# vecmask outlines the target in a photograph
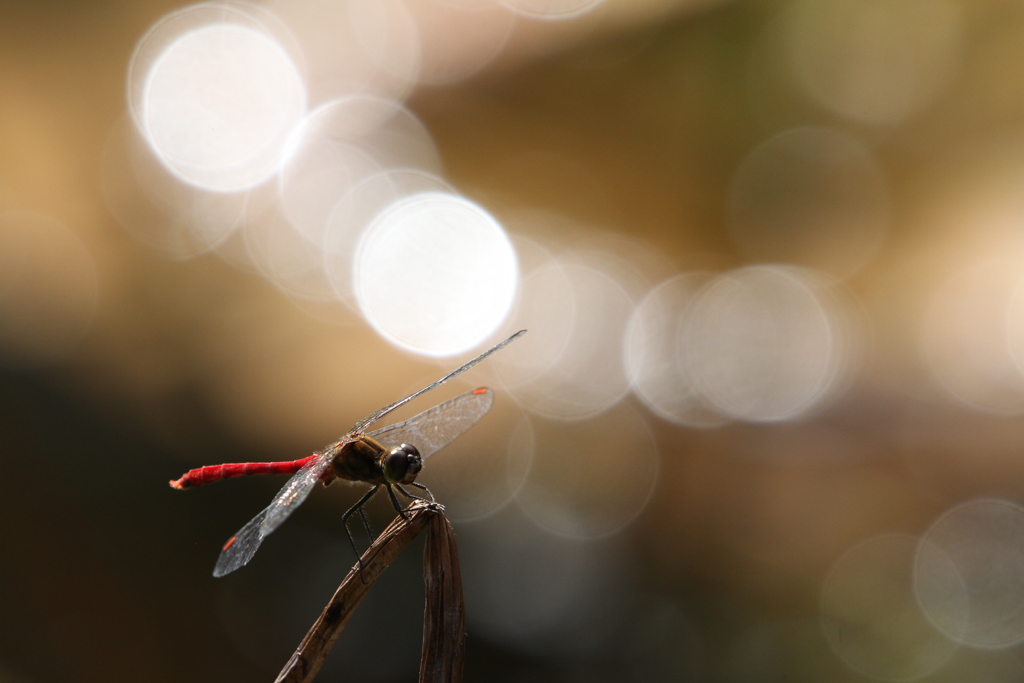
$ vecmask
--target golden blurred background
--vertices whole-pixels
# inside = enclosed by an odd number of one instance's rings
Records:
[[[1024,6],[1007,0],[267,0],[261,3],[0,2],[0,682],[272,680],[353,561],[339,518],[361,494],[359,487],[318,490],[242,570],[218,580],[210,575],[222,543],[271,500],[283,477],[243,479],[179,494],[165,482],[200,464],[301,458],[337,438],[364,415],[423,386],[518,328],[530,333],[454,382],[416,401],[399,419],[483,383],[497,390],[494,410],[465,436],[426,463],[421,479],[447,507],[459,535],[468,612],[467,681],[1024,681]],[[387,571],[348,626],[319,681],[410,681],[417,669],[423,597],[417,545]],[[369,506],[377,531],[395,514],[384,499]]]

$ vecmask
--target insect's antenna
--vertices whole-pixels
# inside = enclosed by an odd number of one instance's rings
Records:
[[[401,406],[426,392],[443,384],[472,367],[490,355],[506,346],[527,332],[524,328],[503,341],[490,348],[452,372],[424,388],[398,401],[376,411],[357,423],[352,431],[362,431],[369,425]]]

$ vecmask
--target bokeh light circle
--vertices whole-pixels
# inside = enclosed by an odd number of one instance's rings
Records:
[[[925,313],[921,333],[921,341],[928,368],[938,384],[959,402],[980,411],[1006,415],[1024,412],[1024,379],[1013,355],[1013,345],[1009,341],[1008,314],[1012,313],[1014,298],[1021,279],[1021,263],[1018,259],[996,258],[977,261],[953,273],[937,288]]]
[[[412,3],[409,8],[414,14],[422,45],[421,67],[418,77],[420,83],[436,86],[456,83],[472,76],[499,55],[506,45],[515,25],[516,15],[501,4],[490,0],[456,1],[442,0],[438,2]]]
[[[444,503],[447,516],[454,521],[467,521],[483,519],[493,514],[512,501],[522,486],[531,467],[535,441],[531,424],[518,404],[507,395],[498,396],[486,419],[486,424],[470,430],[429,460],[417,481],[429,487],[436,498]]]
[[[660,417],[678,424],[694,427],[709,427],[726,423],[728,419],[709,405],[700,394],[685,366],[678,357],[678,339],[688,308],[711,275],[697,272],[678,275],[664,282],[650,292],[636,309],[627,328],[624,348],[625,360],[634,393],[650,410]]]
[[[310,113],[296,130],[289,147],[288,158],[279,175],[278,190],[283,211],[294,227],[319,248],[337,249],[337,226],[332,215],[339,204],[352,198],[348,195],[356,185],[390,169],[416,169],[427,174],[439,174],[442,170],[439,155],[427,128],[401,104],[381,97],[362,95],[353,95],[328,102]],[[328,238],[328,230],[335,232]]]
[[[575,318],[575,308],[568,277],[561,263],[536,243],[519,235],[512,235],[522,271],[518,297],[509,322],[504,326],[509,334],[518,329],[529,329],[530,333],[493,360],[490,366],[496,373],[503,385],[518,388],[538,380],[555,367],[566,352]]]
[[[517,260],[512,244],[497,221],[480,207],[460,197],[442,193],[425,193],[401,199],[379,214],[365,232],[356,251],[353,283],[360,310],[378,332],[399,345],[428,355],[447,356],[473,348],[496,331],[511,309],[518,284]]]
[[[730,197],[730,234],[735,244],[752,260],[764,262],[785,262],[820,269],[838,277],[848,277],[870,263],[880,249],[889,225],[889,199],[886,179],[870,151],[861,143],[842,132],[821,126],[804,126],[785,131],[760,144],[743,160],[734,177]]]
[[[897,123],[916,113],[931,101],[949,81],[960,61],[961,33],[960,8],[948,0],[801,0],[790,5],[787,18],[790,63],[797,80],[806,92],[822,105],[851,119],[876,124]]]
[[[262,275],[280,289],[292,296],[307,300],[327,301],[335,298],[333,289],[324,269],[322,246],[320,242],[312,242],[284,215],[280,204],[275,204],[261,211],[255,211],[247,219],[241,232],[247,260]]]
[[[513,650],[541,656],[565,658],[596,653],[606,646],[627,613],[632,595],[623,587],[629,585],[629,551],[610,542],[576,541],[546,533],[515,513],[516,508],[508,508],[498,515],[478,523],[465,524],[459,529],[461,558],[467,603],[475,606],[467,614],[471,633]]]
[[[973,646],[989,648],[1010,647],[1024,640],[1024,507],[1005,501],[986,499],[972,501],[953,508],[938,519],[924,535],[915,560],[915,588],[921,608],[936,627],[951,638]]]
[[[957,644],[936,631],[920,612],[914,594],[913,567],[918,538],[903,534],[885,534],[864,541],[847,550],[832,567],[823,585],[821,605],[821,625],[828,644],[836,654],[853,669],[873,678],[888,681],[909,681],[928,675],[946,663],[957,648]]]
[[[623,362],[623,331],[627,326],[635,304],[618,281],[603,271],[580,263],[569,255],[564,255],[532,271],[524,282],[522,299],[515,320],[516,325],[536,329],[543,340],[533,340],[498,360],[501,376],[512,384],[517,398],[533,412],[564,419],[583,419],[607,410],[622,401],[629,391],[629,380]]]
[[[404,100],[416,83],[420,69],[422,47],[418,29],[409,4],[400,0],[305,0],[299,3],[288,0],[266,0],[266,6],[287,25],[305,56],[310,102],[320,103],[355,94],[374,94],[398,101]]]
[[[605,0],[499,0],[500,3],[515,12],[536,19],[557,19],[561,20],[574,18],[593,10]]]
[[[1007,347],[1015,365],[1024,379],[1024,277],[1017,284],[1011,296],[1007,306],[1005,323]]]
[[[323,240],[325,268],[338,299],[355,309],[357,305],[354,290],[354,270],[360,240],[370,225],[391,206],[411,196],[432,193],[455,195],[455,189],[434,174],[404,169],[382,171],[358,182],[335,203],[327,224]]]
[[[100,168],[100,185],[106,207],[125,230],[138,240],[172,258],[181,259],[190,258],[217,248],[237,230],[246,212],[247,197],[245,193],[212,192],[181,182],[153,155],[151,149],[128,118],[124,117],[112,127],[102,154]]]
[[[834,385],[846,362],[836,345],[835,312],[825,306],[827,301],[816,292],[813,281],[800,269],[771,266],[752,266],[727,273],[710,282],[691,307],[679,338],[679,357],[701,393],[716,409],[739,420],[774,421],[794,418],[813,407]]]
[[[646,507],[658,478],[659,470],[658,448],[645,420],[629,405],[620,403],[599,416],[586,420],[565,421],[536,417],[531,420],[535,436],[535,449],[532,467],[516,501],[526,515],[545,530],[571,538],[595,538],[610,535],[623,529]]]
[[[281,44],[254,21],[240,23],[222,20],[190,28],[172,39],[161,34],[161,40],[167,42],[156,56],[137,49],[136,58],[145,53],[152,61],[133,65],[133,70],[146,70],[133,100],[136,119],[144,136],[163,163],[181,180],[210,190],[235,191],[258,185],[277,171],[289,137],[304,115],[306,95],[302,78],[291,57]],[[166,32],[176,21],[157,26]],[[160,42],[149,36],[142,41]]]

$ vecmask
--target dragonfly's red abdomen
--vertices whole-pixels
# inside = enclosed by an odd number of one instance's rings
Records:
[[[293,461],[270,462],[232,463],[203,467],[191,470],[178,479],[170,482],[171,487],[178,489],[185,489],[220,480],[248,475],[271,474],[293,474],[306,464],[319,456],[315,454],[306,458]]]

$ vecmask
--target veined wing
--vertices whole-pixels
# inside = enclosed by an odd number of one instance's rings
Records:
[[[494,393],[486,388],[481,388],[449,400],[405,421],[366,434],[390,449],[406,443],[415,446],[424,460],[454,440],[481,419],[491,407],[494,399]]]
[[[307,497],[331,462],[333,450],[328,450],[299,469],[277,494],[270,504],[232,537],[225,545],[219,557],[214,570],[214,576],[219,577],[229,573],[247,564],[252,558],[265,537],[274,531]]]
[[[464,364],[460,367],[434,382],[402,399],[375,411],[357,423],[353,428],[353,432],[362,432],[368,427],[392,411],[425,393],[443,384],[469,369],[490,355],[503,348],[526,333],[525,329],[512,335]]]

